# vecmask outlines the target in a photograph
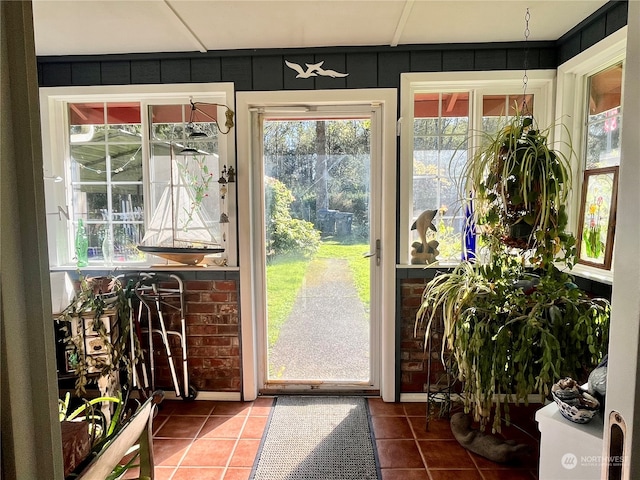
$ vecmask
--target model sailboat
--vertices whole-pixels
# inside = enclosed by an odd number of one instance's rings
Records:
[[[207,213],[202,207],[201,202],[197,201],[194,189],[187,180],[185,169],[180,168],[173,156],[172,150],[171,161],[171,182],[165,188],[145,233],[142,244],[138,246],[138,250],[172,261],[188,265],[195,265],[201,262],[206,255],[224,252],[224,248],[216,240],[209,227],[212,223]]]

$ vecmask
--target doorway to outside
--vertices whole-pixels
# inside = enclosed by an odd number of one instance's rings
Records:
[[[371,107],[361,108],[354,106],[345,112],[268,113],[262,113],[265,243],[266,251],[265,286],[267,299],[265,382],[267,388],[336,386],[367,389],[374,387],[374,369],[377,353],[372,347],[372,335],[377,329],[370,314],[372,264],[377,266],[376,251],[369,254],[371,242],[371,130],[372,116]]]
[[[396,91],[391,89],[260,92],[240,92],[237,97],[238,151],[238,192],[241,296],[243,397],[250,400],[261,393],[298,392],[379,392],[386,401],[396,400],[395,359],[395,265]]]

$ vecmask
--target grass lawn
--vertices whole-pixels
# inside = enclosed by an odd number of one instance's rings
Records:
[[[302,284],[310,259],[297,256],[280,256],[270,261],[266,268],[267,282],[268,340],[268,346],[271,347],[276,342],[281,327],[288,317],[293,307],[297,294]]]
[[[268,347],[274,346],[281,328],[288,318],[301,286],[308,266],[312,258],[307,258],[296,256],[283,256],[272,259],[267,266],[267,290],[268,328]],[[363,253],[367,252],[369,247],[365,244],[344,244],[334,241],[323,241],[314,258],[344,258],[348,261],[359,296],[368,312],[370,302],[369,279],[369,259],[363,258]]]

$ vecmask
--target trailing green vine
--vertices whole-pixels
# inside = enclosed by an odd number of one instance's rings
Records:
[[[117,375],[125,371],[127,384],[131,384],[133,369],[141,357],[141,348],[136,335],[133,335],[134,344],[133,364],[129,355],[130,327],[129,323],[131,310],[130,299],[133,294],[132,285],[122,285],[121,281],[114,277],[101,277],[95,278],[80,276],[78,290],[73,300],[63,311],[57,319],[65,336],[68,357],[75,376],[75,392],[78,397],[86,394],[86,386],[101,376]],[[85,326],[97,334],[105,348],[104,355],[96,356],[86,355],[85,349],[84,330]],[[111,337],[104,322],[109,320],[110,315],[115,317],[119,333],[115,339]],[[75,321],[76,329],[71,327]]]
[[[497,133],[472,160],[466,174],[478,208],[476,212],[483,245],[488,246],[489,262],[463,262],[451,271],[438,275],[426,285],[416,318],[415,331],[425,329],[425,346],[434,322],[444,323],[444,340],[442,348],[452,353],[454,373],[462,382],[462,395],[465,411],[471,412],[482,428],[493,418],[492,430],[500,430],[503,409],[507,419],[509,402],[526,402],[530,394],[549,395],[552,384],[561,377],[584,378],[586,373],[597,365],[607,351],[610,310],[609,302],[605,299],[591,298],[576,286],[572,276],[558,267],[573,267],[576,259],[575,237],[566,231],[567,217],[564,206],[570,177],[569,161],[560,153],[549,149],[545,132],[534,130],[532,119],[516,116],[508,127]],[[512,239],[513,225],[529,224],[528,238]]]

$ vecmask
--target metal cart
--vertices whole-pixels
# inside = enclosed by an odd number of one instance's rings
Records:
[[[183,281],[178,275],[172,274],[151,273],[142,275],[135,287],[135,293],[145,307],[147,314],[147,326],[141,330],[147,334],[149,362],[152,391],[156,389],[155,380],[155,362],[154,357],[153,334],[160,335],[165,351],[176,396],[181,397],[186,400],[195,399],[197,392],[194,387],[189,384],[184,291]],[[181,349],[183,378],[180,386],[170,342],[170,336],[176,337],[179,341]],[[178,313],[180,325],[178,329],[168,328],[164,316]],[[142,321],[140,309],[138,321]]]

